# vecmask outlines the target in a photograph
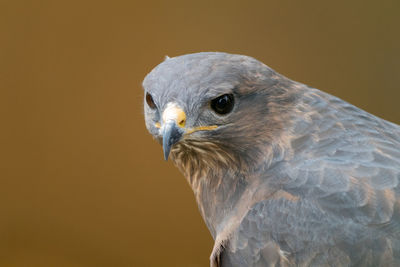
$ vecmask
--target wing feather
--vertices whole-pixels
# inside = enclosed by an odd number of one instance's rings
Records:
[[[400,263],[400,189],[399,185],[400,173],[400,127],[369,114],[339,99],[316,90],[310,90],[304,97],[303,103],[299,104],[297,120],[293,122],[292,132],[288,139],[290,143],[291,156],[278,164],[262,177],[278,177],[269,186],[278,188],[296,197],[291,199],[283,197],[267,199],[256,204],[251,208],[230,240],[229,245],[224,254],[225,262],[240,263],[235,266],[284,266],[288,265],[309,266],[346,266],[350,265],[375,266],[383,265],[390,266]]]

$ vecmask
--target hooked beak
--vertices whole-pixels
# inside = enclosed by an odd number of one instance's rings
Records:
[[[164,125],[163,134],[163,145],[164,159],[167,161],[172,147],[175,144],[182,138],[184,131],[183,129],[178,126],[177,125],[175,121],[171,120]]]
[[[163,146],[164,156],[165,160],[169,160],[168,159],[172,146],[178,142],[182,137],[185,131],[184,127],[186,123],[186,115],[184,111],[175,104],[170,103],[164,111],[162,116],[163,122],[162,132],[163,140]]]

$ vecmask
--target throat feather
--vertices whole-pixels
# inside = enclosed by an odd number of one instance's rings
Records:
[[[190,140],[185,140],[177,144],[171,151],[171,157],[173,161],[178,168],[185,176],[195,193],[198,190],[201,179],[209,179],[212,177],[212,181],[207,181],[210,185],[217,186],[221,183],[220,179],[222,179],[223,174],[227,171],[236,171],[240,169],[239,161],[232,153],[228,153],[226,149],[217,143],[204,141]]]

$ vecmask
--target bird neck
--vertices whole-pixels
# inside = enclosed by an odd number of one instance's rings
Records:
[[[209,172],[204,172],[204,175],[197,177],[186,177],[193,190],[201,214],[214,239],[224,227],[222,226],[233,211],[237,205],[248,186],[248,183],[245,176],[241,174],[237,174],[233,173],[229,170],[223,174],[219,171],[209,170]]]
[[[259,175],[250,172],[246,173],[240,173],[227,170],[223,173],[210,170],[207,174],[201,177],[197,178],[196,182],[191,184],[201,214],[214,239],[225,238],[230,235],[233,230],[237,228],[243,218],[254,204],[271,196],[279,189],[269,184],[269,180],[259,179]],[[192,179],[187,178],[189,184]]]
[[[268,195],[271,190],[269,186],[258,186],[266,181],[258,177],[257,173],[260,168],[265,169],[266,165],[265,158],[273,157],[272,152],[280,150],[264,147],[264,151],[270,151],[272,154],[264,154],[263,160],[256,164],[253,158],[253,165],[241,158],[235,158],[233,153],[222,155],[218,155],[224,153],[215,148],[210,152],[199,155],[188,149],[193,149],[193,143],[187,148],[181,147],[173,152],[172,158],[174,163],[184,175],[193,191],[201,214],[214,239],[223,231],[230,228],[226,225],[233,225],[232,219],[236,220],[246,213],[252,204]],[[204,155],[212,156],[212,159],[205,159]],[[216,159],[226,159],[222,162]],[[260,192],[261,189],[269,192]]]
[[[187,140],[179,144],[171,152],[171,158],[174,163],[183,174],[187,180],[193,191],[201,214],[214,238],[218,231],[218,226],[231,211],[247,186],[247,180],[237,160],[217,145],[212,143],[198,142]]]

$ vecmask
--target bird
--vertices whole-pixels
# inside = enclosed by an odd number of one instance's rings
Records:
[[[162,146],[165,160],[170,159],[183,175],[192,189],[201,215],[215,242],[210,257],[210,267],[246,266],[400,266],[400,126],[375,116],[337,97],[287,78],[252,57],[219,52],[201,52],[168,58],[152,69],[143,80],[145,125],[148,131]]]

